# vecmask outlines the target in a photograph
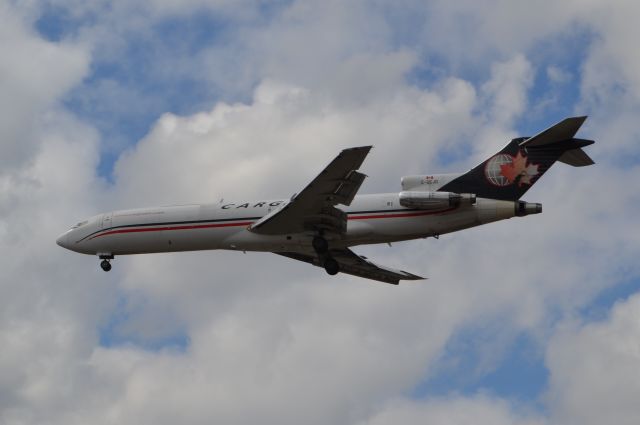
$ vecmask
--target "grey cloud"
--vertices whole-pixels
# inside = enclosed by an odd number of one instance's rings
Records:
[[[482,395],[473,397],[455,397],[430,400],[426,402],[421,401],[395,400],[389,403],[373,415],[369,421],[363,423],[371,425],[382,425],[404,423],[455,424],[482,423],[501,425],[542,425],[549,422],[534,413],[518,411],[501,400]]]

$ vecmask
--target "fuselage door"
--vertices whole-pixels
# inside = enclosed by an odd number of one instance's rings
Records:
[[[111,212],[103,214],[101,222],[101,228],[103,229],[107,229],[112,227],[112,212]]]

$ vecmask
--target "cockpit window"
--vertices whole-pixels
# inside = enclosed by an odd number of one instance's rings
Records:
[[[85,225],[88,223],[88,220],[86,220],[81,222],[80,222],[73,226],[72,225],[72,229],[75,229]]]

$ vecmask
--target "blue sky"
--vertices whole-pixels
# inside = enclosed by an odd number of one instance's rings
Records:
[[[499,5],[502,17],[495,17],[471,3],[422,2],[337,2],[289,1],[228,3],[193,0],[182,5],[158,0],[150,3],[102,2],[81,7],[73,1],[30,7],[8,4],[3,12],[18,17],[29,37],[84,55],[87,65],[70,86],[39,109],[71,117],[73,124],[62,134],[95,134],[95,139],[76,142],[98,156],[83,176],[94,175],[71,193],[67,207],[88,212],[130,202],[208,194],[207,182],[244,184],[243,160],[266,176],[246,190],[249,194],[271,188],[276,197],[288,192],[297,172],[317,168],[327,154],[354,136],[373,139],[380,154],[367,172],[380,174],[368,188],[379,188],[384,177],[396,178],[409,148],[411,165],[449,171],[472,163],[507,142],[508,135],[532,135],[566,116],[589,114],[583,137],[598,140],[593,155],[599,171],[565,168],[547,177],[534,194],[551,203],[550,213],[531,227],[495,227],[495,243],[508,242],[512,233],[530,241],[509,267],[530,274],[516,279],[501,275],[479,254],[459,270],[459,258],[483,247],[492,233],[471,232],[429,245],[403,245],[390,255],[390,261],[418,264],[436,275],[419,296],[387,295],[358,286],[345,289],[344,298],[334,307],[318,284],[320,278],[260,255],[249,268],[242,258],[221,255],[217,259],[202,255],[121,260],[114,283],[99,277],[58,278],[90,300],[99,300],[91,314],[76,306],[70,323],[87,322],[78,335],[94,335],[77,352],[93,353],[68,363],[99,362],[125,364],[110,381],[126,387],[128,373],[161,389],[158,399],[176,400],[167,382],[153,382],[143,367],[172,371],[201,369],[217,376],[206,356],[214,357],[230,371],[269,369],[271,375],[246,377],[267,394],[274,382],[284,383],[272,392],[284,396],[310,368],[307,359],[320,370],[324,362],[295,344],[343,341],[316,317],[334,313],[332,325],[345,325],[356,342],[373,346],[362,361],[350,363],[351,353],[334,346],[338,365],[368,374],[382,352],[407,357],[396,373],[373,375],[371,384],[352,389],[353,405],[314,393],[316,403],[337,415],[322,417],[329,422],[384,423],[385,414],[394,415],[394,399],[422,403],[428,411],[435,403],[480,402],[509,423],[579,421],[579,415],[566,406],[555,377],[564,376],[555,363],[607,325],[618,331],[619,311],[632,311],[640,285],[639,267],[633,262],[639,246],[629,226],[640,206],[639,200],[598,184],[598,174],[625,178],[630,189],[638,167],[637,133],[630,133],[640,102],[640,82],[633,78],[636,63],[622,52],[633,27],[622,12],[605,18],[597,4],[580,12],[550,3],[552,19],[536,8]],[[104,397],[123,411],[152,422],[152,402],[145,401],[139,411],[114,390]],[[322,152],[280,173],[288,153]],[[401,332],[384,327],[396,318],[383,299],[403,311]],[[410,318],[410,311],[420,320],[434,319],[438,325],[425,332]],[[94,270],[86,259],[76,259],[80,275]],[[340,382],[340,373],[331,371],[314,379]],[[424,250],[434,255],[435,264],[418,263]],[[378,331],[365,318],[378,317],[375,306],[382,309]],[[425,123],[407,112],[424,106]],[[246,351],[259,351],[274,361],[248,357]],[[227,419],[248,420],[229,408]],[[286,369],[280,362],[301,363],[300,369]],[[372,256],[384,257],[388,251],[372,247]],[[594,201],[581,192],[603,191]],[[196,424],[195,413],[177,419]],[[202,159],[199,152],[214,152],[209,163]],[[298,141],[302,132],[317,142]],[[427,141],[415,140],[415,134],[426,134]],[[224,137],[240,134],[241,143]],[[451,277],[446,283],[434,268]],[[616,238],[620,238],[621,253],[615,252]],[[98,372],[85,381],[99,382]],[[54,315],[61,307],[50,301]],[[296,421],[294,412],[282,421]],[[606,152],[623,151],[622,158]]]
[[[184,116],[211,107],[219,100],[228,100],[216,88],[195,76],[187,75],[164,75],[154,68],[160,57],[168,57],[177,62],[197,54],[204,48],[223,42],[230,29],[230,23],[205,10],[184,17],[164,19],[154,24],[142,34],[134,32],[125,36],[122,48],[115,57],[101,57],[98,53],[91,65],[91,70],[82,83],[68,94],[64,100],[65,105],[79,117],[93,124],[100,132],[101,137],[105,140],[105,149],[102,153],[99,173],[110,179],[113,164],[122,150],[137,143],[148,131],[161,114],[169,112]],[[35,23],[35,27],[42,36],[51,41],[58,41],[75,35],[86,25],[90,25],[97,17],[90,16],[77,20],[69,17],[69,12],[63,8],[49,7]],[[104,89],[121,91],[126,98],[112,101],[103,97]]]

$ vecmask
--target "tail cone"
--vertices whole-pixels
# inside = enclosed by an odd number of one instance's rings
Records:
[[[515,215],[519,217],[526,216],[532,214],[538,214],[542,212],[542,204],[538,203],[530,203],[522,201],[518,201],[515,206],[516,212],[515,210]]]

